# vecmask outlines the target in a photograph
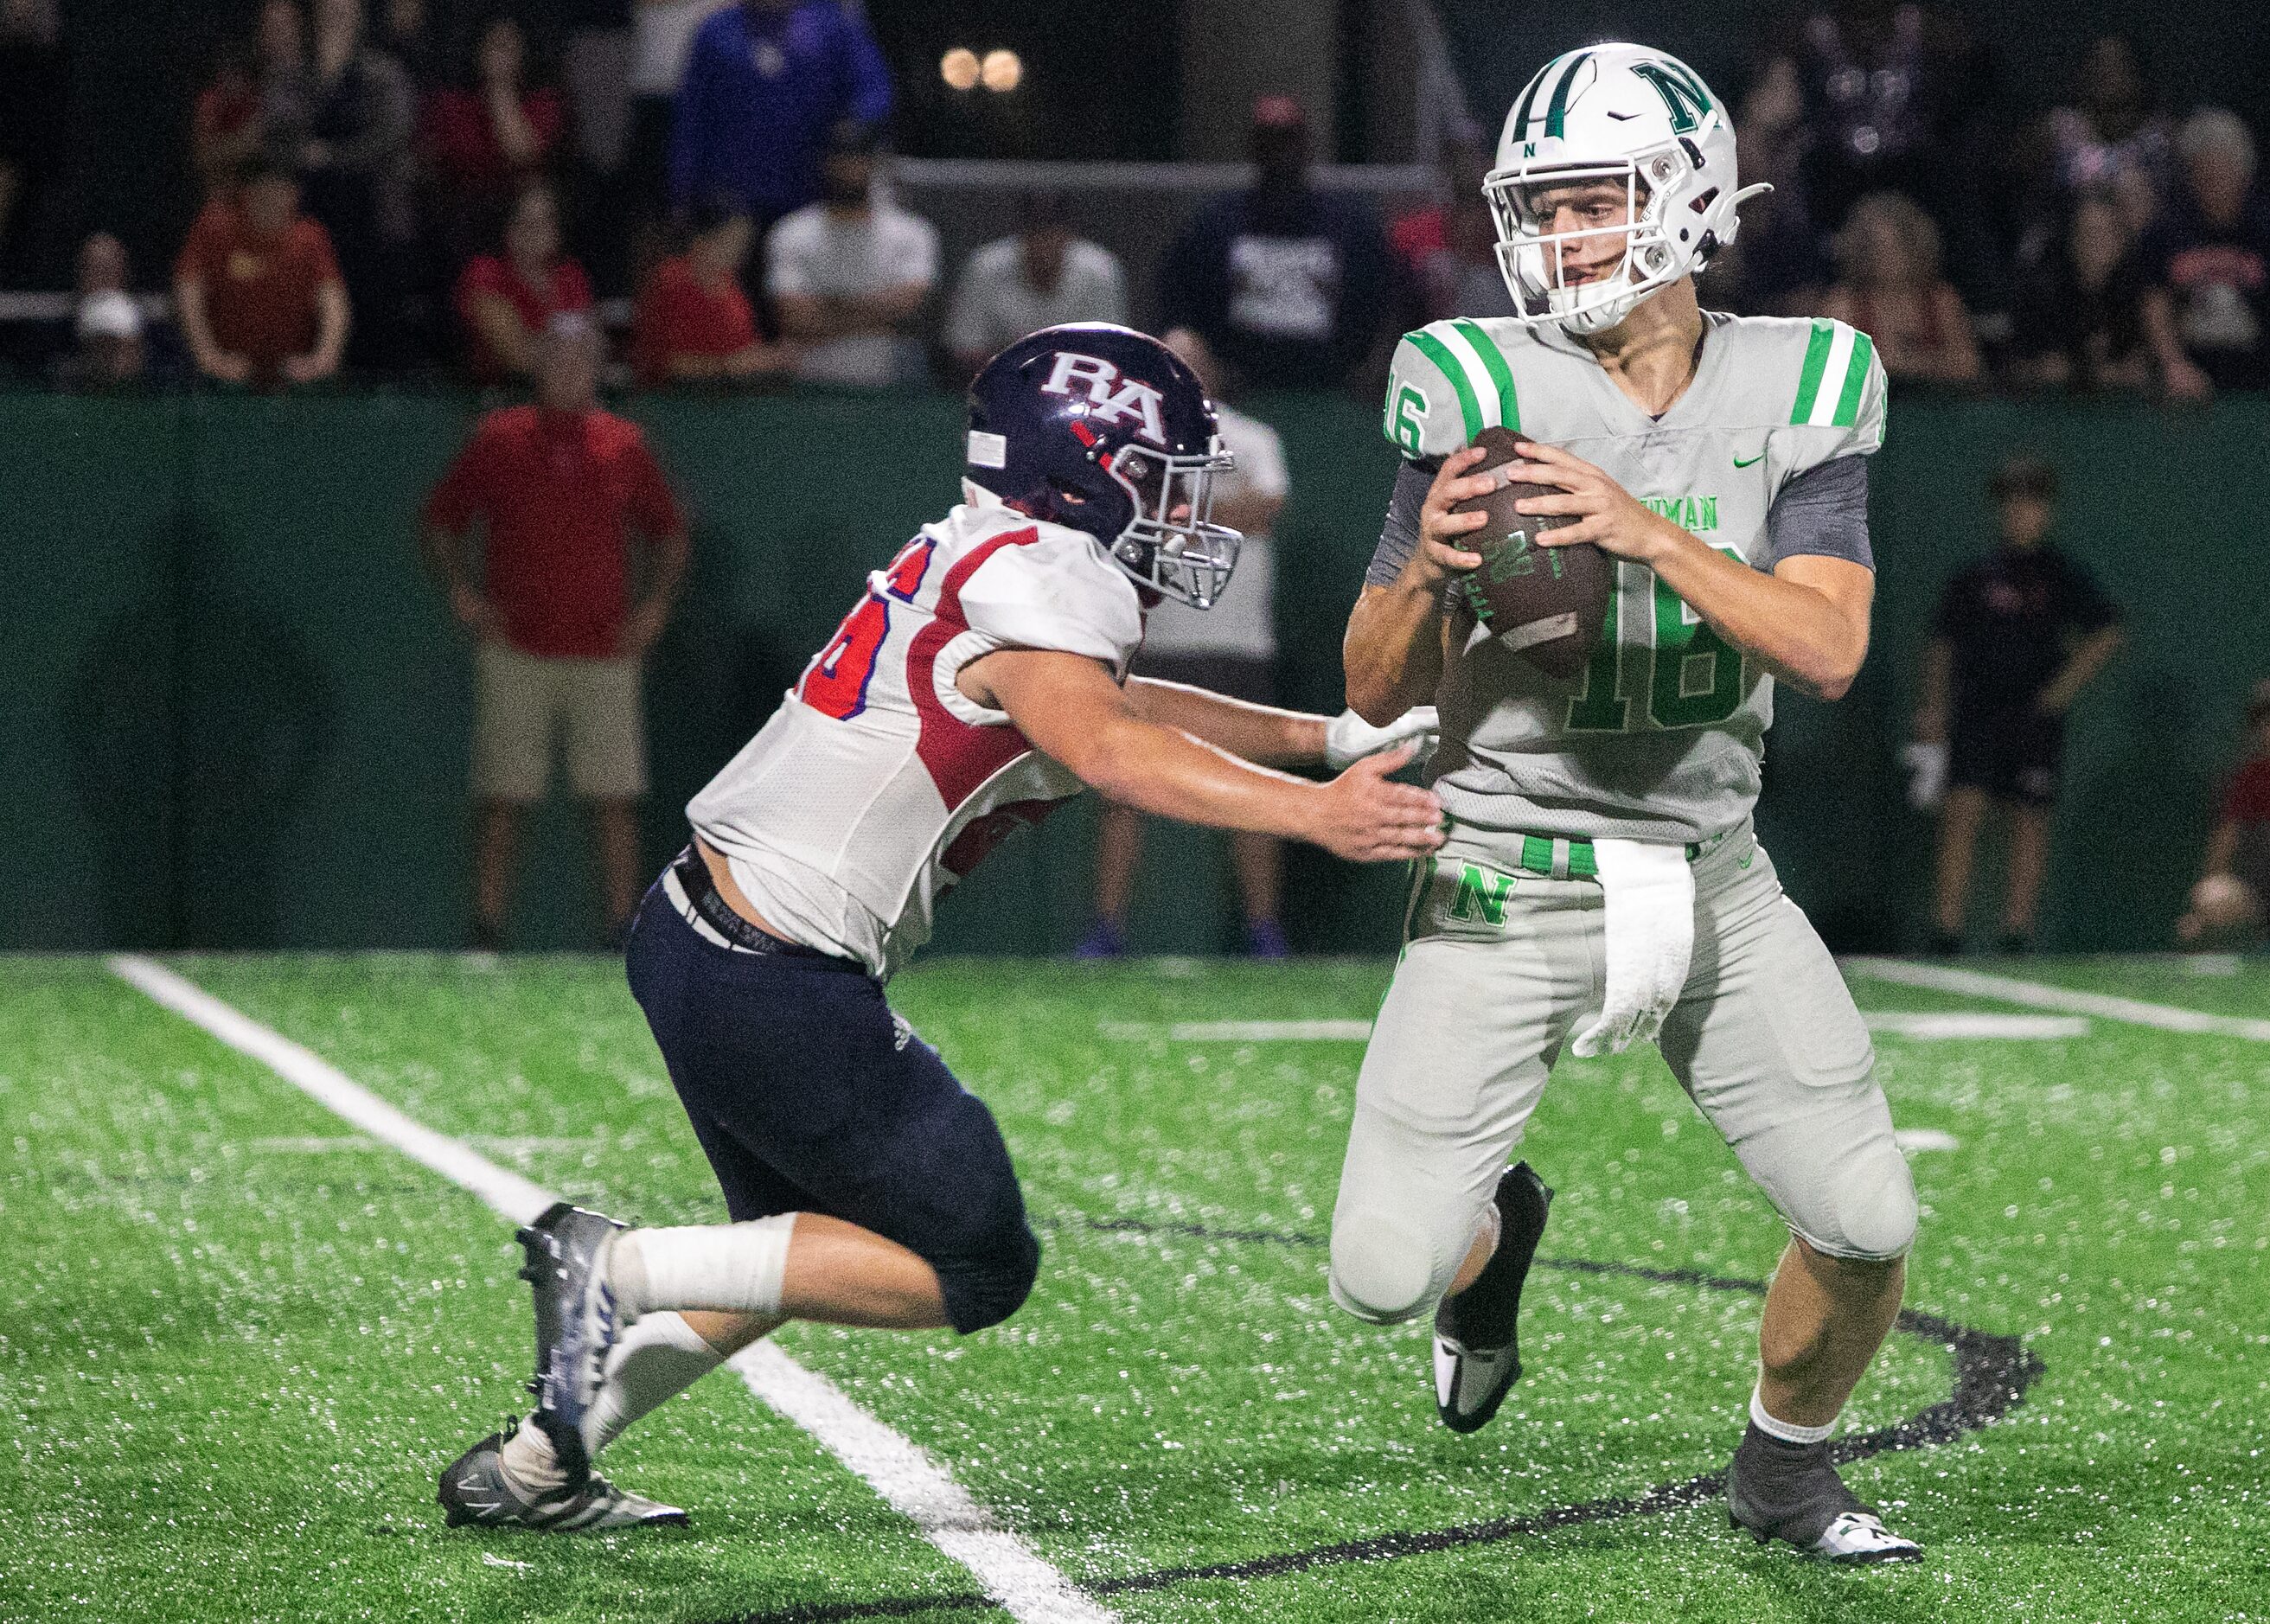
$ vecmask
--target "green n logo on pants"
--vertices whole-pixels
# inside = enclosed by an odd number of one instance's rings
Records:
[[[1485,870],[1476,864],[1463,864],[1450,912],[1453,917],[1472,922],[1478,915],[1482,922],[1492,926],[1503,926],[1506,901],[1516,883],[1514,876]]]

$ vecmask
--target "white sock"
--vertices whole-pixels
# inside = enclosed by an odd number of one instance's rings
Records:
[[[624,1316],[634,1319],[659,1310],[689,1309],[779,1318],[784,1277],[796,1214],[787,1213],[753,1221],[721,1226],[633,1229],[620,1235],[614,1244],[607,1282]]]
[[[625,1331],[610,1353],[604,1383],[584,1418],[583,1435],[587,1451],[595,1458],[632,1424],[723,1363],[723,1357],[679,1314],[664,1310],[645,1316]],[[547,1434],[524,1420],[500,1449],[501,1465],[506,1477],[523,1493],[538,1500],[563,1493],[568,1479]]]
[[[610,1353],[604,1384],[585,1416],[582,1433],[587,1450],[594,1459],[632,1424],[723,1363],[723,1357],[679,1314],[665,1310],[646,1315],[627,1329]]]
[[[1793,1444],[1808,1445],[1826,1440],[1835,1429],[1836,1422],[1813,1427],[1795,1425],[1775,1418],[1765,1409],[1761,1388],[1754,1388],[1750,1406],[1750,1417],[1753,1423],[1769,1435]]]

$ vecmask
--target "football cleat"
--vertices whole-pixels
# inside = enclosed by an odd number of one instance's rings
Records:
[[[437,1494],[449,1526],[521,1527],[545,1531],[591,1531],[646,1526],[684,1526],[690,1521],[686,1511],[616,1488],[604,1479],[587,1472],[582,1487],[533,1499],[517,1488],[501,1469],[501,1454],[507,1435],[499,1431],[475,1444],[441,1472]]]
[[[1840,1479],[1830,1459],[1827,1442],[1802,1446],[1773,1438],[1752,1424],[1728,1472],[1727,1487],[1730,1518],[1735,1526],[1748,1530],[1761,1545],[1777,1538],[1806,1552],[1841,1564],[1918,1561],[1923,1554],[1919,1544],[1887,1529],[1876,1512],[1858,1500]]]
[[[537,1344],[536,1373],[530,1388],[538,1402],[531,1419],[549,1437],[572,1490],[580,1488],[590,1473],[590,1461],[582,1436],[584,1419],[603,1382],[606,1358],[623,1326],[605,1279],[613,1245],[625,1225],[605,1216],[560,1201],[517,1234],[526,1257],[520,1275],[532,1287]]]
[[[1491,1421],[1521,1370],[1517,1334],[1520,1295],[1544,1227],[1553,1194],[1524,1161],[1505,1170],[1494,1194],[1501,1224],[1498,1247],[1476,1279],[1462,1294],[1445,1299],[1437,1309],[1434,1328],[1433,1364],[1438,1413],[1444,1424],[1460,1434],[1474,1432]]]

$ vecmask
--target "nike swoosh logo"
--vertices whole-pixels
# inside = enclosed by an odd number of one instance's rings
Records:
[[[1748,459],[1743,459],[1737,456],[1732,459],[1734,467],[1738,469],[1747,468],[1763,459],[1766,454],[1762,452]]]
[[[1613,120],[1620,122],[1627,122],[1638,116],[1637,114],[1608,111],[1606,116]]]

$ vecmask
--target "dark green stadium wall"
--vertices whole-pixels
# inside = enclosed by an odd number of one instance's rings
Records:
[[[467,402],[412,397],[104,401],[0,397],[0,547],[9,674],[0,697],[0,946],[411,947],[455,945],[465,915],[468,658],[415,564],[416,506],[471,419]],[[1773,739],[1762,823],[1792,889],[1841,947],[1899,947],[1913,941],[1925,887],[1930,828],[1902,805],[1895,762],[1937,583],[1991,540],[1980,485],[1996,458],[2020,448],[2048,454],[2068,481],[2063,538],[2129,609],[2134,642],[2077,716],[2044,937],[2066,949],[2162,946],[2199,853],[2212,783],[2228,764],[2244,686],[2270,670],[2270,566],[2258,516],[2270,465],[2270,403],[2228,402],[2208,415],[2121,408],[1901,400],[1875,477],[1874,518],[1882,579],[1876,645],[1855,693],[1834,708],[1785,698]],[[880,560],[953,497],[959,404],[950,398],[803,396],[731,402],[657,398],[634,406],[694,515],[697,563],[686,608],[653,660],[649,706],[656,785],[648,832],[657,864],[682,836],[679,807],[758,723]],[[1339,704],[1339,636],[1375,536],[1392,467],[1371,411],[1353,401],[1284,397],[1253,404],[1285,435],[1294,488],[1280,537],[1279,608],[1288,696],[1320,708]],[[1078,802],[1002,850],[946,908],[940,946],[968,951],[1061,952],[1086,924],[1091,809]],[[1212,836],[1159,828],[1139,897],[1137,945],[1156,952],[1207,952],[1233,943],[1225,855]],[[1392,941],[1398,880],[1297,851],[1291,858],[1287,915],[1296,944],[1311,950],[1377,950]],[[548,808],[523,883],[523,940],[540,946],[586,944],[597,923],[573,809]]]

